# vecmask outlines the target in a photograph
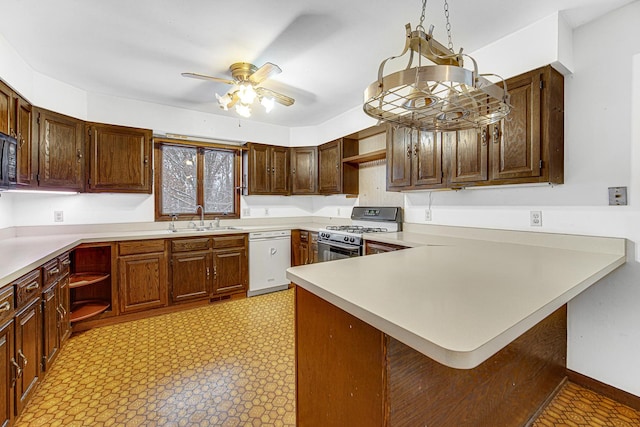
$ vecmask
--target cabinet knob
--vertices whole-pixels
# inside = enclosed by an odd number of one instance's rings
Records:
[[[148,158],[146,155],[143,162],[146,166],[149,162]]]
[[[486,146],[487,144],[487,132],[486,128],[483,128],[481,132],[481,136],[482,146]]]
[[[79,162],[83,157],[83,156],[80,150],[77,150],[77,158]]]
[[[25,289],[28,291],[32,291],[38,289],[39,287],[39,286],[38,282],[32,282],[31,284],[27,285]]]
[[[206,267],[206,271],[207,279],[211,278],[210,277],[210,268],[208,267]]]
[[[11,308],[10,302],[6,301],[1,304],[0,305],[0,312],[5,312],[10,310]]]
[[[407,148],[407,158],[411,158],[411,155],[412,149],[411,145],[408,145]]]
[[[27,367],[28,361],[28,360],[24,354],[23,354],[21,349],[18,350],[18,354],[22,359],[22,368],[23,370],[26,365]]]
[[[11,364],[14,366],[16,374],[15,375],[12,381],[13,383],[18,377],[19,379],[22,375],[22,369],[17,363],[13,357],[11,359]]]

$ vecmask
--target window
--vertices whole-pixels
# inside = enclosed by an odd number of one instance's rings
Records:
[[[235,147],[213,146],[200,143],[186,143],[160,139],[156,144],[155,154],[156,186],[155,196],[156,220],[170,220],[172,215],[177,215],[180,220],[191,220],[201,213],[197,207],[202,205],[205,218],[210,219],[217,217],[239,218],[239,197],[241,149]]]

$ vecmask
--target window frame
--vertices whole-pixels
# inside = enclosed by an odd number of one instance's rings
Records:
[[[162,156],[163,158],[162,146],[177,146],[189,148],[194,148],[197,150],[196,161],[196,205],[204,206],[204,164],[203,160],[204,156],[204,151],[209,149],[234,152],[234,204],[236,212],[222,212],[210,213],[204,212],[204,219],[211,220],[215,218],[232,219],[240,219],[240,202],[242,167],[242,153],[246,148],[233,145],[214,144],[194,141],[186,141],[163,138],[154,138],[154,187],[155,221],[169,221],[172,219],[170,214],[163,214],[162,209]],[[200,215],[197,211],[192,213],[183,213],[177,214],[177,220],[182,221],[191,221],[200,219]]]

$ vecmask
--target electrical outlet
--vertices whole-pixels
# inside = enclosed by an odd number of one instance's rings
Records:
[[[430,209],[426,209],[425,212],[425,221],[431,221],[432,219],[432,213]]]
[[[251,216],[250,213],[250,208],[243,208],[242,212],[242,216],[244,217],[248,217]]]
[[[64,216],[63,211],[54,211],[54,222],[63,222],[64,220]]]
[[[268,216],[269,214],[269,208],[264,208],[264,212],[265,216]]]
[[[542,226],[542,211],[530,211],[530,226],[536,226],[538,227]]]

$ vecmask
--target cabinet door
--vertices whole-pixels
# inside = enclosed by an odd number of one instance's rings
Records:
[[[212,267],[211,261],[212,257],[210,251],[193,251],[173,254],[171,260],[171,281],[172,291],[171,289],[172,302],[177,303],[184,301],[190,301],[210,298],[209,297],[211,293]]]
[[[289,183],[290,178],[289,167],[290,161],[289,148],[287,147],[272,146],[274,147],[270,147],[271,155],[271,194],[286,195],[290,194]]]
[[[449,178],[451,183],[461,183],[482,181],[486,181],[488,177],[488,137],[486,128],[483,128],[479,131],[475,129],[453,132],[447,132],[443,134],[444,142],[448,149],[449,159]]]
[[[387,171],[387,189],[392,190],[403,189],[411,186],[412,150],[412,135],[416,132],[409,128],[392,126],[387,130],[387,155],[386,159]]]
[[[100,124],[92,124],[88,130],[89,140],[89,170],[88,191],[95,192],[152,193],[151,179],[151,138],[152,134],[150,130]]]
[[[59,312],[58,291],[58,283],[43,292],[42,297],[43,327],[43,370],[47,372],[59,352]]]
[[[32,106],[28,102],[18,96],[15,100],[15,110],[18,145],[18,173],[17,182],[22,186],[34,186],[38,184],[35,178],[37,166],[37,146],[36,142],[32,136]]]
[[[291,156],[292,194],[315,194],[317,183],[317,147],[297,147],[292,149]]]
[[[412,182],[414,186],[430,186],[442,183],[442,154],[441,133],[421,131],[414,132],[412,163]]]
[[[308,255],[308,262],[311,263],[317,263],[318,261],[318,233],[314,232],[309,232],[310,239],[311,241],[309,246]]]
[[[41,342],[42,338],[41,327],[42,323],[40,298],[37,298],[16,316],[15,333],[16,361],[22,370],[22,375],[17,378],[16,383],[16,415],[19,415],[30,398],[39,380],[40,374]]]
[[[249,146],[249,194],[271,194],[271,176],[270,153],[269,146],[260,144],[251,144]]]
[[[83,147],[84,125],[82,121],[66,116],[44,110],[38,110],[38,132],[39,160],[38,181],[40,187],[65,190],[84,191],[84,151]]]
[[[540,148],[541,144],[540,113],[540,99],[542,71],[538,70],[512,79],[507,81],[507,87],[510,94],[512,109],[507,119],[491,127],[491,179],[495,180],[534,177],[540,176]]]
[[[14,355],[14,322],[11,320],[0,327],[0,426],[4,427],[12,424],[13,420],[14,406],[14,391],[15,381],[18,373],[16,368],[17,366]]]
[[[70,289],[69,285],[70,281],[69,274],[60,279],[58,287],[58,302],[59,328],[58,332],[59,334],[60,348],[63,344],[71,335],[70,315]]]
[[[167,280],[167,261],[164,253],[143,254],[123,256],[119,257],[119,293],[121,313],[128,313],[167,306],[168,297]]]
[[[371,241],[365,241],[365,255],[367,255],[383,253],[405,249],[406,247],[399,245],[390,244],[386,243]]]
[[[248,268],[247,259],[247,253],[245,248],[234,248],[225,250],[217,250],[213,252],[214,280],[214,294],[222,294],[246,291],[247,281],[247,272]]]
[[[0,132],[10,135],[15,134],[15,130],[13,127],[13,116],[12,118],[13,110],[13,92],[7,85],[0,81]]]
[[[318,147],[318,162],[319,166],[318,173],[318,192],[326,194],[338,194],[341,192],[342,174],[341,149],[341,140],[337,140],[322,145]]]

